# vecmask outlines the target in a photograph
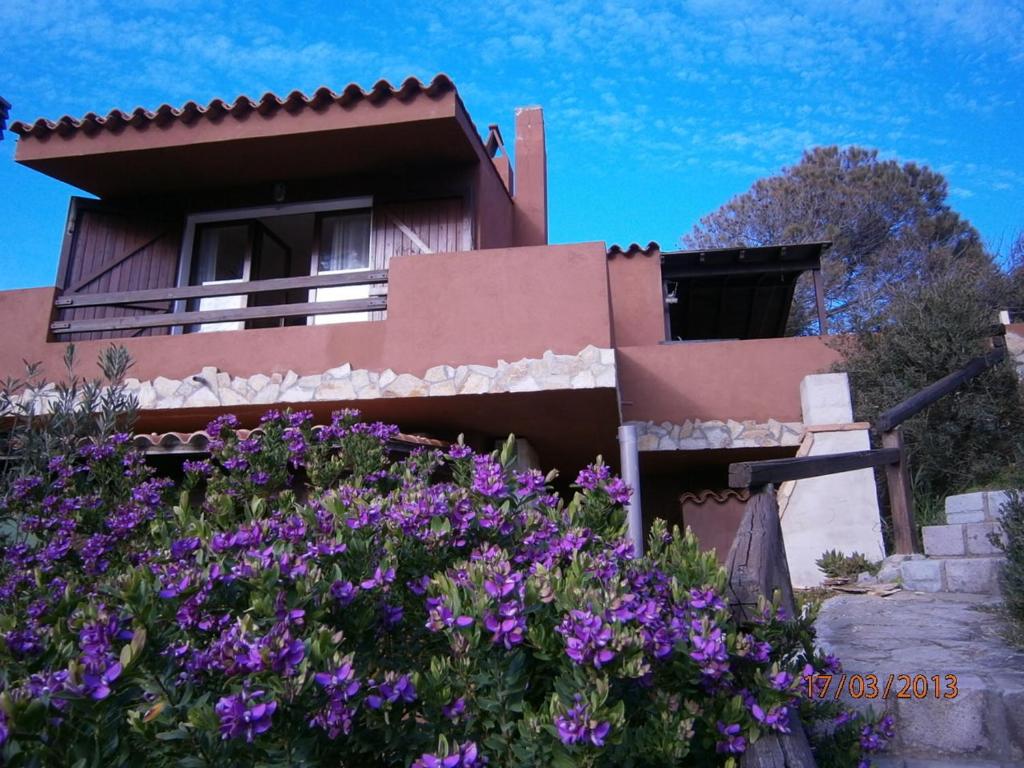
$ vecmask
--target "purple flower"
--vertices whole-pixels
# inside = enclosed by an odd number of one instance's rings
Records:
[[[746,750],[746,739],[739,735],[742,727],[738,724],[731,724],[727,725],[721,721],[717,721],[717,729],[720,735],[724,738],[716,742],[716,752],[721,753],[737,754],[742,753]]]
[[[272,717],[277,707],[277,701],[257,702],[256,699],[263,696],[263,691],[243,692],[234,695],[223,697],[216,704],[215,711],[219,719],[222,739],[234,739],[244,736],[247,742],[253,742],[256,736],[267,731],[272,725]]]
[[[379,709],[386,703],[404,702],[410,703],[416,700],[417,696],[416,688],[408,674],[399,675],[393,672],[387,672],[385,676],[385,680],[377,686],[377,693],[366,697],[366,704],[373,709]]]
[[[612,726],[606,721],[600,722],[590,717],[588,705],[582,702],[582,698],[578,693],[574,698],[574,704],[565,713],[555,716],[555,723],[560,740],[566,745],[570,745],[589,742],[595,746],[599,747],[603,746]]]
[[[497,613],[491,612],[484,617],[484,627],[492,633],[492,642],[503,644],[508,650],[523,642],[526,629],[526,620],[522,613],[523,607],[520,601],[508,601],[500,604]]]
[[[329,589],[330,595],[343,607],[349,605],[354,599],[358,591],[356,587],[349,581],[343,582],[339,580],[332,583]]]
[[[606,483],[604,489],[613,501],[619,504],[627,504],[631,497],[632,491],[621,478],[616,477]]]
[[[472,490],[482,495],[490,497],[500,497],[505,495],[507,491],[503,469],[500,464],[493,460],[488,456],[474,456],[474,469]]]
[[[582,665],[592,665],[598,669],[612,661],[616,654],[609,646],[615,636],[612,627],[590,611],[572,610],[556,629],[565,639],[567,655],[576,663]]]
[[[175,541],[171,544],[170,551],[172,560],[177,561],[183,560],[198,549],[200,545],[200,541],[199,537],[190,537]]]
[[[456,720],[465,713],[465,700],[463,697],[459,697],[448,704],[442,707],[442,713],[447,719]]]
[[[471,448],[463,444],[455,443],[450,446],[448,454],[452,459],[461,459],[470,456],[473,452]]]
[[[610,475],[610,471],[607,465],[592,464],[580,471],[576,480],[576,485],[588,490],[596,490],[601,482],[608,479]]]
[[[95,700],[100,700],[106,698],[111,692],[110,686],[120,675],[122,671],[122,667],[120,663],[115,663],[98,673],[87,671],[83,673],[83,692]]]
[[[425,625],[427,629],[433,632],[438,632],[444,629],[453,627],[464,628],[470,626],[475,622],[471,616],[462,615],[455,617],[445,597],[435,597],[426,599],[428,619]]]
[[[694,649],[689,656],[699,664],[704,675],[712,679],[718,679],[728,671],[728,654],[725,642],[725,638],[720,628],[710,624],[702,624],[695,621],[692,629],[690,639]]]
[[[394,567],[383,570],[377,565],[373,577],[361,582],[361,588],[368,591],[379,587],[383,587],[389,585],[395,581],[395,571]]]
[[[782,692],[791,686],[794,677],[784,670],[770,676],[769,680],[773,688]]]
[[[479,755],[475,742],[466,742],[460,746],[457,742],[451,745],[452,753],[443,757],[435,754],[425,753],[412,764],[411,768],[476,768],[487,764],[487,759]]]

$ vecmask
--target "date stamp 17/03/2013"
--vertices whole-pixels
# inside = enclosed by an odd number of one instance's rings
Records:
[[[866,674],[816,674],[804,676],[805,689],[809,698],[838,700],[845,694],[852,699],[902,699],[921,700],[930,698],[937,699],[954,699],[959,695],[957,675],[953,674],[937,675],[888,673],[884,675]]]

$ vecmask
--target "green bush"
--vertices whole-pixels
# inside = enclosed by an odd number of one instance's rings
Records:
[[[724,602],[725,574],[693,538],[655,523],[646,556],[636,559],[623,535],[629,489],[600,462],[580,471],[568,502],[553,494],[541,472],[514,472],[511,440],[504,452],[478,456],[462,444],[393,461],[385,449],[396,428],[359,422],[352,412],[338,412],[331,424],[314,431],[309,413],[267,413],[260,431],[240,440],[232,416],[209,425],[211,458],[187,463],[182,488],[156,477],[124,433],[86,442],[13,481],[0,506],[0,758],[6,766],[465,766],[625,766],[732,765],[756,738],[789,729],[794,706],[806,721],[828,717],[828,765],[849,765],[883,744],[891,726],[819,708],[807,692],[806,675],[838,669],[837,660],[816,654],[809,618],[785,616],[768,603],[751,625],[738,626]]]
[[[855,551],[848,556],[837,550],[827,550],[816,562],[817,567],[827,576],[831,578],[855,578],[864,571],[876,575],[882,563],[869,561],[864,554]]]
[[[138,404],[136,398],[124,387],[124,378],[133,363],[126,349],[113,344],[100,352],[97,363],[103,377],[89,379],[76,374],[76,352],[74,344],[68,344],[64,356],[65,378],[55,384],[44,376],[39,363],[26,363],[24,377],[7,377],[0,382],[0,456],[5,457],[0,469],[0,491],[4,491],[15,478],[29,476],[44,470],[53,458],[74,454],[83,440],[101,441],[108,439],[116,432],[130,428],[136,417]]]
[[[1000,578],[1006,612],[1011,624],[1011,636],[1018,645],[1024,646],[1024,493],[1014,490],[1009,492],[1009,498],[1001,509],[1003,534],[1005,539],[993,534],[991,538],[993,544],[1002,549],[1006,557]]]

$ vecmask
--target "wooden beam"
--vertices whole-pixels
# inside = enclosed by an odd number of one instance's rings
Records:
[[[905,448],[900,426],[882,434],[882,443],[885,448],[898,451],[900,458],[898,463],[885,466],[885,470],[893,533],[895,553],[908,554],[920,551],[914,519],[913,496]]]
[[[795,480],[897,463],[900,459],[899,450],[885,448],[875,450],[869,450],[835,454],[734,463],[729,465],[729,485],[733,488],[755,488],[771,483],[778,483],[788,480]]]
[[[875,422],[875,429],[882,433],[890,431],[929,406],[942,397],[950,393],[987,370],[1003,361],[1006,353],[1004,348],[997,348],[983,356],[972,359],[964,367],[929,385],[897,405],[882,413]]]
[[[812,270],[812,276],[815,293],[817,315],[819,323],[819,336],[829,335],[828,318],[826,310],[823,282],[820,269]]]
[[[217,310],[194,311],[153,316],[135,316],[52,322],[50,328],[52,332],[68,333],[119,330],[239,321],[259,319],[373,311],[386,309],[387,302],[385,297],[317,302]]]
[[[706,264],[690,266],[675,266],[669,263],[663,265],[662,275],[664,279],[674,280],[684,278],[725,276],[731,275],[770,274],[793,274],[815,269],[820,266],[820,262],[816,259],[788,262],[746,262],[739,264],[710,265]]]
[[[85,294],[68,293],[55,299],[55,305],[61,308],[74,307],[120,305],[164,301],[174,301],[187,299],[237,295],[296,289],[308,289],[354,285],[388,283],[388,270],[362,270],[348,273],[281,278],[235,283],[149,289],[133,291]]]
[[[833,424],[809,425],[804,425],[804,431],[808,433],[829,432],[839,432],[868,430],[871,426],[869,422],[851,422],[853,423]]]

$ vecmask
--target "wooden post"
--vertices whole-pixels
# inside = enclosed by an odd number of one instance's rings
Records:
[[[826,309],[823,282],[820,269],[816,269],[812,271],[812,276],[815,292],[817,314],[819,322],[819,335],[829,335],[828,321]]]
[[[898,463],[886,465],[885,470],[892,523],[895,553],[909,554],[919,550],[914,519],[913,495],[909,475],[909,468],[900,425],[881,434],[883,448],[897,449],[901,455]]]
[[[795,604],[779,519],[775,487],[766,484],[750,496],[726,561],[726,568],[729,579],[728,588],[732,612],[740,622],[753,621],[757,613],[758,597],[763,596],[770,600],[777,589],[781,592],[782,606],[791,618],[795,613]]]
[[[775,488],[767,484],[751,495],[729,553],[726,565],[730,606],[739,622],[748,622],[756,616],[758,597],[763,596],[770,600],[776,590],[780,590],[782,607],[790,619],[795,615],[796,609],[780,523]],[[804,729],[795,710],[790,710],[790,734],[765,734],[742,755],[740,768],[815,768],[816,764]]]

